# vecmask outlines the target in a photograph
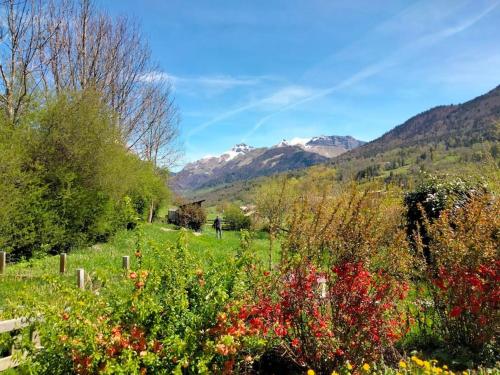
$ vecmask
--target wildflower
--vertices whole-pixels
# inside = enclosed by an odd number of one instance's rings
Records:
[[[315,371],[311,369],[310,368],[307,372],[307,375],[315,375]]]
[[[367,372],[370,370],[370,365],[367,363],[365,363],[362,367],[363,370]]]
[[[346,366],[348,370],[352,370],[353,368],[353,367],[350,363],[349,361],[348,361]]]
[[[334,370],[335,371],[332,371],[331,375],[339,375],[339,373]]]
[[[406,362],[402,361],[399,362],[399,367],[404,368],[408,367],[407,366]]]

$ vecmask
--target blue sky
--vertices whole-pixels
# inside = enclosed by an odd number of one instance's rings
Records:
[[[218,155],[240,141],[255,146],[269,146],[283,139],[321,135],[350,135],[365,141],[372,140],[416,114],[437,105],[459,103],[484,93],[500,84],[500,0],[431,0],[415,1],[393,0],[382,1],[286,0],[205,0],[100,0],[99,4],[113,15],[127,15],[140,23],[162,73],[151,72],[151,78],[171,80],[182,117],[181,138],[185,151],[183,163],[209,155]]]

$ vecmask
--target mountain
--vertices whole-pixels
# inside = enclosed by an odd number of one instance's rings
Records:
[[[267,150],[294,148],[308,152],[315,151],[320,157],[321,149],[336,146],[352,149],[330,159],[316,170],[302,169],[294,171],[295,177],[308,179],[311,173],[318,179],[318,169],[330,184],[341,183],[355,180],[359,182],[377,180],[387,184],[394,184],[406,189],[428,174],[451,177],[478,176],[483,177],[497,172],[500,165],[500,85],[496,88],[485,94],[462,104],[438,106],[412,117],[375,140],[358,146],[357,141],[349,137],[317,137],[309,139],[295,139],[284,141],[268,149],[253,149],[250,153],[259,152],[260,158],[265,159]],[[206,199],[210,206],[225,201],[251,201],[254,189],[266,181],[266,174],[259,177],[248,179],[230,179],[228,183],[215,184],[213,179],[206,185],[206,189],[194,191],[182,191],[191,199]],[[250,155],[240,157],[245,160]],[[249,175],[256,174],[249,171]]]
[[[338,161],[356,158],[368,158],[392,150],[441,143],[453,148],[463,146],[467,147],[473,144],[485,141],[498,141],[500,122],[500,86],[485,94],[462,104],[439,106],[428,110],[415,116],[376,139],[339,157]]]
[[[209,187],[240,180],[245,180],[287,171],[305,168],[317,164],[326,162],[334,157],[365,143],[350,136],[321,136],[310,138],[295,138],[289,141],[285,140],[271,147],[254,148],[245,144],[238,144],[228,151],[219,156],[209,156],[188,164],[179,172],[172,176],[171,183],[172,188],[177,192],[188,191]]]

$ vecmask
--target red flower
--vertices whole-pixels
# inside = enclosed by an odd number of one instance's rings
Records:
[[[456,318],[457,317],[462,313],[463,309],[461,307],[457,306],[455,306],[450,312],[450,317]]]

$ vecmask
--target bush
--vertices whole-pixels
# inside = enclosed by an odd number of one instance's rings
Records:
[[[239,348],[252,337],[265,339],[269,348],[266,361],[282,359],[289,364],[296,364],[302,369],[313,368],[321,373],[329,373],[349,360],[353,365],[368,360],[377,360],[383,357],[395,359],[393,355],[395,342],[406,329],[404,316],[400,310],[400,300],[406,296],[409,255],[407,251],[404,233],[397,228],[400,223],[400,211],[385,201],[383,196],[353,189],[335,196],[326,192],[313,196],[302,196],[296,200],[283,228],[287,234],[284,239],[282,249],[282,259],[276,274],[268,273],[263,282],[255,284],[255,293],[243,305],[230,309],[231,314],[220,322],[218,328],[221,336],[227,339],[219,349],[229,360]],[[273,370],[279,371],[283,367],[277,367]]]
[[[139,202],[160,202],[168,197],[164,176],[150,164],[142,161],[135,155],[130,153],[122,141],[113,114],[101,103],[99,95],[92,91],[84,91],[79,93],[63,94],[49,101],[45,105],[22,118],[20,124],[15,126],[0,118],[0,194],[5,198],[0,201],[0,246],[10,252],[13,258],[30,257],[36,252],[55,253],[109,238],[118,228],[133,227],[138,218],[146,214],[132,208],[140,208]],[[130,202],[127,197],[134,197]]]
[[[206,215],[205,210],[200,206],[187,204],[189,205],[184,205],[179,208],[178,213],[178,223],[181,227],[188,228],[198,231],[202,228],[206,221]]]
[[[250,216],[245,216],[244,212],[236,205],[232,204],[234,205],[229,205],[225,208],[224,213],[224,222],[226,223],[230,230],[237,230],[246,229],[246,230],[250,229],[252,224]]]
[[[442,182],[435,177],[421,184],[412,192],[407,193],[404,198],[404,203],[406,210],[406,230],[409,241],[415,248],[415,235],[418,234],[424,246],[423,249],[425,258],[428,263],[432,262],[432,255],[429,250],[428,246],[430,239],[426,231],[425,220],[432,222],[438,218],[443,210],[453,207],[458,207],[464,205],[472,196],[484,193],[484,187],[459,179],[446,182]]]
[[[245,285],[250,285],[244,254],[236,261],[211,264],[208,270],[202,268],[188,250],[182,233],[177,245],[144,245],[139,241],[134,248],[136,252],[136,267],[124,275],[119,287],[115,289],[111,298],[87,291],[80,291],[61,282],[59,292],[61,303],[45,305],[42,301],[37,301],[34,314],[43,313],[45,319],[37,323],[44,350],[31,352],[27,365],[34,374],[68,374],[121,373],[126,374],[221,373],[228,359],[219,353],[218,344],[211,330],[216,325],[225,306],[232,303],[242,295]]]
[[[441,333],[449,346],[467,346],[477,352],[489,344],[494,344],[496,337],[495,327],[498,323],[500,265],[498,258],[498,250],[500,246],[500,201],[492,195],[482,194],[471,198],[463,205],[443,210],[438,218],[432,222],[427,221],[424,226],[429,239],[428,247],[433,257],[433,263],[427,265],[426,274],[429,283],[433,285],[432,291],[435,305],[439,318]],[[419,240],[419,249],[423,253],[423,243]]]
[[[278,281],[268,276],[266,289],[260,284],[257,299],[241,306],[225,326],[224,336],[233,337],[232,343],[242,342],[241,337],[254,335],[267,338],[277,353],[281,353],[291,363],[295,363],[304,368],[313,368],[321,373],[329,373],[349,361],[354,364],[379,360],[385,354],[387,355],[394,342],[400,337],[403,321],[399,318],[398,301],[405,297],[406,288],[404,284],[396,283],[389,277],[381,273],[375,274],[368,272],[363,264],[345,263],[327,272],[320,272],[312,265],[305,263],[283,273]],[[234,346],[226,346],[222,347],[226,356],[231,357]]]

